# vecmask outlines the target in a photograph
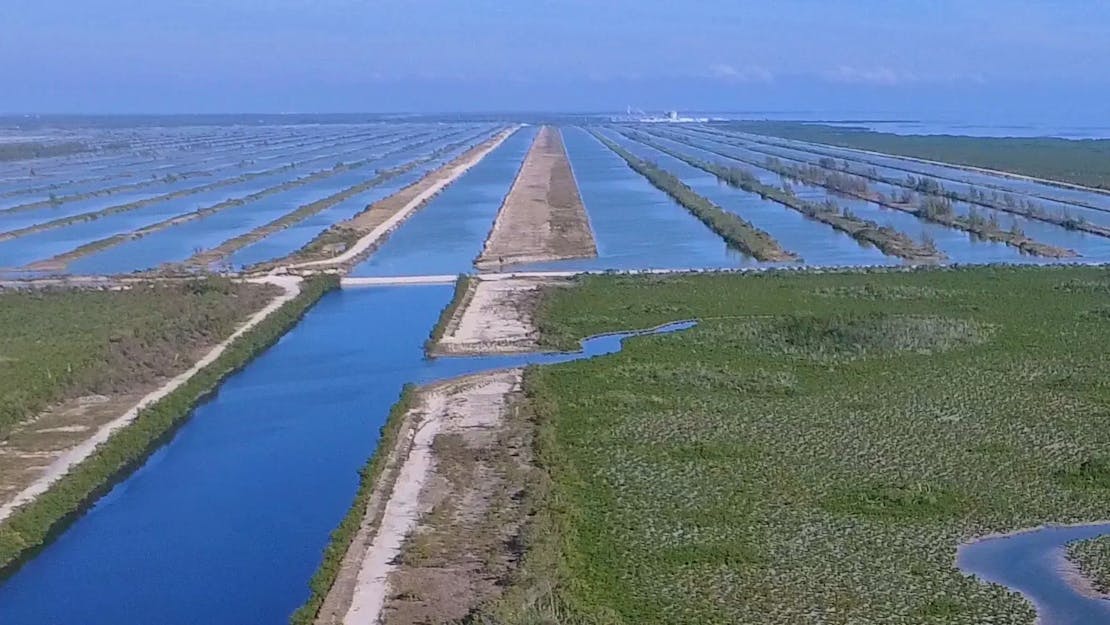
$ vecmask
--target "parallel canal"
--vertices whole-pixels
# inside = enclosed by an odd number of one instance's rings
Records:
[[[863,244],[846,234],[835,230],[826,225],[809,219],[800,213],[770,200],[765,200],[757,195],[722,184],[712,175],[651,147],[630,140],[616,132],[609,132],[606,136],[639,157],[656,163],[679,178],[686,184],[727,211],[734,213],[769,233],[786,249],[802,256],[805,263],[815,265],[868,265],[897,264],[897,260],[889,259],[877,249]],[[689,146],[660,140],[660,142],[685,154],[690,154]]]
[[[854,215],[897,230],[919,241],[927,237],[954,263],[1028,262],[1032,259],[1013,247],[1000,243],[977,240],[968,233],[925,221],[905,212],[886,208],[874,203],[834,193],[822,187],[791,181],[790,185],[798,196],[816,203],[831,201],[852,211]],[[698,135],[687,135],[689,140],[705,149],[700,151],[688,145],[663,138],[659,142],[687,154],[708,160],[736,165],[757,174],[765,184],[782,185],[781,176],[767,169],[751,164],[764,161],[766,155],[750,151],[737,146],[708,139]],[[721,154],[737,157],[732,159]]]
[[[480,253],[483,241],[492,227],[502,200],[508,192],[536,133],[536,128],[523,128],[515,133],[416,213],[367,260],[354,268],[352,276],[401,276],[467,273],[471,271],[474,258]]]
[[[755,261],[730,248],[714,233],[682,207],[627,166],[625,162],[584,130],[566,127],[563,131],[565,147],[594,233],[599,257],[527,265],[520,269],[537,270],[674,269],[734,268],[756,265]]]
[[[797,147],[784,147],[760,138],[754,141],[741,137],[716,137],[693,131],[682,133],[696,141],[743,152],[747,157],[760,162],[772,155],[788,162],[801,162],[816,165],[823,156],[847,160],[851,170],[858,173],[873,169],[887,179],[904,180],[911,170],[918,176],[935,176],[945,188],[966,194],[975,189],[1002,197],[1009,195],[1020,200],[1030,200],[1051,213],[1082,218],[1094,224],[1110,226],[1110,210],[1099,210],[1022,194],[1038,184],[979,174],[966,173],[956,169],[931,166],[922,166],[884,157],[861,156],[857,153],[813,147],[811,151]],[[987,218],[993,218],[1006,229],[1015,225],[1027,235],[1040,242],[1075,250],[1086,260],[1110,262],[1110,238],[1067,229],[1054,224],[980,206],[972,206],[964,202],[954,202],[956,214],[967,216],[973,211]],[[1055,188],[1038,185],[1042,192],[1057,196],[1064,195],[1094,205],[1110,203],[1110,196]],[[875,182],[874,187],[888,195],[896,195],[903,189]],[[977,255],[967,258],[959,254],[961,262],[992,262],[981,257],[982,245]],[[1006,258],[995,258],[998,262],[1011,260]],[[964,181],[968,179],[976,180],[975,184]],[[991,181],[989,187],[981,183]],[[893,163],[904,169],[896,168]]]

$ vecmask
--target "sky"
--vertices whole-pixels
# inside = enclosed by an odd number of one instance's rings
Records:
[[[1110,91],[1110,3],[1081,0],[688,0],[684,2],[635,0],[2,0],[0,16],[0,112],[91,113],[567,111],[620,111],[629,105],[643,109],[836,112],[846,116],[974,113],[983,117],[1053,115],[1065,118],[1100,118]]]

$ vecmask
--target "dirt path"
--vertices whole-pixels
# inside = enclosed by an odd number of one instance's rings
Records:
[[[500,423],[510,395],[520,387],[522,370],[515,369],[466,377],[420,388],[418,402],[405,418],[411,420],[410,435],[399,437],[398,448],[393,453],[400,466],[376,528],[365,523],[345,557],[340,575],[320,612],[317,623],[343,623],[347,625],[369,625],[381,622],[385,606],[394,600],[395,576],[405,566],[399,559],[407,540],[420,522],[443,497],[443,476],[436,472],[442,466],[443,436],[459,436],[477,445],[494,446],[495,437],[488,436]],[[473,596],[462,572],[441,570],[443,574],[425,584],[429,599],[434,593],[433,610],[451,612],[458,618],[464,617]],[[374,493],[369,506],[380,505],[380,493]],[[367,519],[375,518],[374,510],[368,510]]]
[[[470,282],[462,303],[448,323],[443,337],[432,351],[443,354],[464,354],[507,353],[533,351],[538,347],[538,333],[533,324],[533,315],[539,300],[539,292],[542,287],[563,282],[557,278],[513,278],[494,280],[474,278]]]
[[[371,251],[389,234],[433,197],[468,171],[511,136],[520,126],[514,126],[505,130],[413,184],[393,195],[376,203],[355,217],[332,227],[323,236],[336,231],[344,238],[351,234],[358,235],[357,240],[338,255],[286,265],[284,269],[318,269],[326,267],[339,267],[355,262],[363,255]],[[324,246],[323,253],[329,251]]]
[[[597,250],[588,218],[558,129],[545,125],[537,135],[510,190],[503,203],[483,249],[475,264],[480,270],[499,270],[504,266],[528,262],[595,257]]]
[[[293,276],[275,276],[251,279],[253,281],[273,284],[282,288],[283,292],[251,317],[229,337],[214,347],[188,370],[172,378],[157,389],[147,394],[124,413],[102,425],[90,436],[75,446],[43,457],[42,467],[37,476],[0,505],[0,522],[9,517],[15,509],[31,501],[46,491],[70,470],[90,456],[98,446],[107,440],[114,433],[132,423],[142,409],[158,401],[178,388],[199,371],[222,355],[234,341],[299,294],[301,278]]]

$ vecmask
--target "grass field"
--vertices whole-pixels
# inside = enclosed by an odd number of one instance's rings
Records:
[[[1056,522],[1094,521],[1110,518],[1110,427],[1110,360],[1110,272],[1097,268],[982,268],[909,272],[584,278],[577,289],[552,289],[538,319],[548,343],[565,347],[581,336],[690,318],[700,318],[698,327],[678,334],[632,339],[621,354],[529,371],[525,388],[540,425],[536,455],[552,482],[542,492],[516,588],[489,611],[508,623],[545,613],[564,623],[926,624],[1033,623],[1034,610],[1017,596],[966,577],[953,566],[957,545],[974,536]]]
[[[54,403],[86,396],[126,393],[189,368],[199,351],[230,335],[237,323],[259,308],[274,295],[274,287],[232,283],[221,278],[162,285],[141,285],[121,291],[68,289],[24,291],[0,291],[0,439],[4,439],[12,427]]]
[[[1110,140],[1074,140],[1046,137],[1027,138],[1019,137],[976,137],[945,135],[902,135],[870,131],[863,129],[791,122],[739,122],[727,124],[731,128],[754,133],[958,164],[999,170],[1075,184],[1110,189]]]

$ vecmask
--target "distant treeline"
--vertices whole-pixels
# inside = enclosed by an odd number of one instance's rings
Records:
[[[945,135],[901,135],[877,132],[859,128],[847,128],[796,122],[730,122],[721,126],[746,132],[905,156],[997,170],[1110,190],[1110,139],[1075,140],[1047,137],[1031,138],[1009,137],[976,137]]]
[[[55,156],[61,156],[90,151],[89,145],[79,142],[72,141],[57,143],[26,142],[0,143],[0,161],[12,161]]]
[[[200,126],[252,126],[318,124],[364,124],[390,122],[435,123],[504,123],[508,121],[536,124],[569,124],[602,123],[609,120],[609,115],[547,112],[489,112],[485,113],[386,114],[361,113],[311,114],[248,114],[102,115],[0,115],[0,127],[27,130],[47,128],[122,128]]]

